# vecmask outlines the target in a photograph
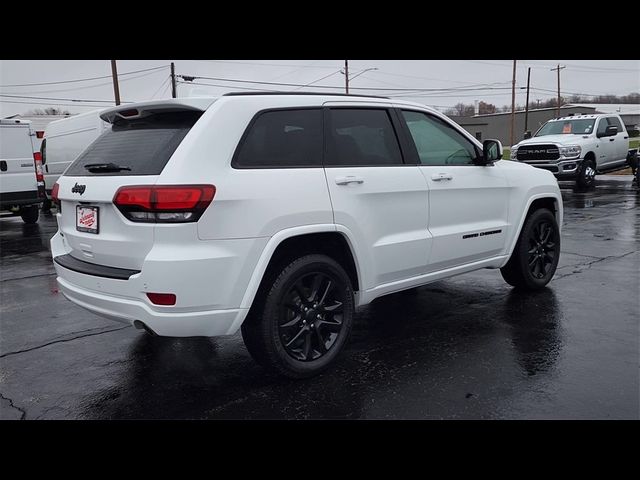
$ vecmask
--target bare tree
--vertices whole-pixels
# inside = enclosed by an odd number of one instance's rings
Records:
[[[26,111],[26,115],[70,115],[70,112],[68,110],[64,110],[60,108],[52,107],[48,107],[44,109],[34,109],[27,112]]]

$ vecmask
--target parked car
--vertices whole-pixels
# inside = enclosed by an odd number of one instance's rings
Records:
[[[629,136],[619,114],[570,114],[569,116],[553,119],[545,123],[532,138],[524,140],[511,147],[511,159],[520,161],[541,169],[551,171],[558,180],[575,180],[577,186],[582,188],[594,186],[596,173],[604,173],[625,167],[629,150]]]
[[[88,146],[110,126],[99,117],[104,108],[92,111],[50,122],[46,127],[40,149],[42,157],[47,195],[51,195],[53,186],[63,172],[76,158]]]
[[[60,289],[67,298],[94,313],[166,336],[210,336],[234,334],[240,328],[248,350],[259,363],[286,376],[297,378],[313,375],[328,367],[347,343],[356,307],[368,304],[375,298],[482,268],[500,269],[507,283],[523,289],[540,289],[550,281],[558,265],[563,209],[558,185],[552,173],[515,162],[501,161],[502,145],[493,139],[481,143],[442,114],[422,105],[383,98],[313,94],[228,94],[219,98],[185,98],[142,103],[112,108],[100,114],[112,126],[76,159],[54,186],[53,198],[61,205],[51,246]]]
[[[32,138],[36,135],[31,129],[29,121],[10,119],[0,119],[0,210],[7,210],[18,212],[25,223],[32,224],[37,223],[39,216],[39,207],[44,197],[44,185],[40,152],[35,152]]]

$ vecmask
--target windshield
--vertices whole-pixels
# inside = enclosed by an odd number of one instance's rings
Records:
[[[550,135],[566,134],[585,135],[592,133],[595,121],[595,119],[578,119],[574,120],[570,120],[550,121],[543,125],[536,134],[535,137]]]

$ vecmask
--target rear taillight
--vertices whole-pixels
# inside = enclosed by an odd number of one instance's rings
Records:
[[[44,180],[42,165],[42,156],[40,152],[34,152],[33,155],[34,159],[34,163],[36,171],[36,178],[38,182],[43,182]]]
[[[41,199],[46,197],[43,171],[42,160],[42,156],[40,152],[34,152],[33,154],[37,185],[38,195]]]
[[[58,195],[59,191],[59,184],[56,182],[53,186],[51,196],[53,202],[59,207],[60,202],[59,201]]]
[[[113,203],[128,220],[135,222],[158,223],[175,223],[196,222],[201,216],[212,201],[216,191],[215,185],[164,185],[162,186],[129,186],[121,187],[114,196]]]

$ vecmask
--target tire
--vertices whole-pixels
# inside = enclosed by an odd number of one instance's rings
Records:
[[[502,277],[509,284],[519,289],[532,290],[537,290],[546,286],[552,278],[557,268],[560,252],[560,235],[555,216],[547,209],[542,208],[534,211],[526,220],[508,263],[501,270]]]
[[[352,328],[354,313],[354,297],[351,282],[345,270],[333,259],[325,255],[313,254],[296,259],[277,272],[274,280],[261,287],[250,313],[241,328],[244,343],[252,357],[266,369],[287,377],[297,379],[314,376],[325,370],[334,362],[347,342]]]
[[[39,205],[32,205],[27,207],[22,207],[20,210],[20,215],[23,221],[28,224],[33,224],[37,223],[39,216]]]
[[[596,165],[594,159],[589,158],[582,160],[578,169],[576,181],[576,186],[583,189],[589,188],[595,185]]]

